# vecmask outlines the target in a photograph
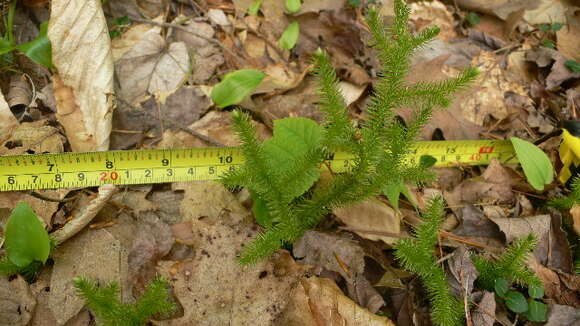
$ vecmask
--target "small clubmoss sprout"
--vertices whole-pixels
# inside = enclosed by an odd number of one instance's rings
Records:
[[[74,284],[77,290],[77,294],[84,299],[88,307],[93,313],[97,317],[98,325],[103,326],[144,326],[151,318],[167,316],[174,312],[176,308],[170,297],[169,286],[169,282],[161,277],[154,278],[147,286],[142,296],[137,299],[135,303],[124,303],[119,300],[119,285],[115,282],[111,282],[101,287],[95,282],[82,277],[78,277],[74,279]]]

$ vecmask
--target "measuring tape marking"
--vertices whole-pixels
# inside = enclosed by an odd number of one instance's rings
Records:
[[[6,156],[0,157],[0,191],[91,187],[109,183],[122,185],[159,183],[218,179],[220,175],[241,165],[244,160],[240,147],[220,147],[218,148],[201,148],[117,151],[75,153],[58,153]],[[503,162],[509,159],[509,163],[517,163],[511,141],[477,140],[475,141],[439,141],[417,142],[412,148],[406,160],[409,164],[417,164],[422,155],[431,155],[437,159],[436,167],[463,165],[480,165],[489,163],[493,157]],[[329,164],[334,172],[342,172],[351,167],[354,157],[346,152],[335,153]]]

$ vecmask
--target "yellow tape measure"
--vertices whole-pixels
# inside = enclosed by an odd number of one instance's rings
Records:
[[[0,191],[11,191],[41,189],[72,188],[92,187],[107,184],[130,185],[218,179],[223,172],[234,169],[245,161],[239,148],[223,148],[201,148],[158,150],[141,150],[24,155],[0,157]],[[436,158],[438,167],[460,165],[486,165],[494,158],[507,163],[517,163],[510,141],[477,140],[475,141],[432,141],[416,143],[407,160],[410,164],[416,164],[422,155],[430,155]],[[329,163],[334,172],[344,171],[352,162],[353,157],[346,153],[336,153]]]

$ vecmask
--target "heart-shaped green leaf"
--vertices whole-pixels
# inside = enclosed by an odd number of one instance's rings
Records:
[[[245,98],[252,93],[253,90],[261,83],[265,76],[264,72],[252,69],[244,69],[232,72],[225,75],[222,81],[214,86],[211,93],[211,98],[218,108],[222,108],[239,103]]]
[[[25,267],[34,261],[46,262],[50,251],[50,241],[47,232],[37,216],[30,206],[26,202],[20,201],[12,212],[6,225],[5,236],[5,247],[8,255],[8,259],[18,267]]]
[[[510,139],[514,148],[517,157],[523,169],[525,176],[532,187],[538,190],[543,190],[545,184],[550,184],[553,180],[553,167],[549,158],[542,150],[533,144],[524,140],[512,136]]]
[[[506,302],[506,306],[512,311],[518,313],[522,313],[527,311],[528,309],[528,303],[525,297],[520,292],[512,291],[508,291],[505,296]]]
[[[531,298],[538,299],[542,298],[544,295],[544,288],[541,286],[537,286],[533,285],[528,288],[528,293]]]
[[[546,320],[547,310],[547,306],[543,303],[535,300],[531,300],[528,304],[529,308],[526,314],[526,315],[530,321],[535,322],[545,322]]]
[[[496,294],[501,297],[505,297],[509,289],[509,285],[508,281],[502,278],[499,278],[495,280],[494,289]]]

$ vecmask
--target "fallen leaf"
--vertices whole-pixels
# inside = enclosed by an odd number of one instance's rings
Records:
[[[564,56],[568,58],[573,60],[580,61],[580,42],[578,42],[577,35],[580,35],[580,8],[576,7],[574,8],[570,8],[566,13],[566,25],[562,28],[556,32],[557,39],[557,43],[558,51]]]
[[[223,55],[219,47],[208,40],[215,38],[215,31],[212,26],[204,22],[198,22],[193,20],[189,20],[183,25],[189,32],[179,29],[175,29],[173,38],[177,41],[185,43],[192,57],[192,74],[191,79],[194,84],[203,84],[210,80],[214,75],[217,68],[225,62]],[[195,36],[198,35],[203,37]]]
[[[65,139],[59,132],[57,128],[50,126],[49,121],[45,120],[42,120],[29,123],[23,123],[19,125],[13,130],[9,139],[2,144],[4,145],[0,147],[0,155],[13,155],[30,154],[53,153],[58,153],[63,152]]]
[[[172,127],[172,122],[181,126],[189,125],[199,120],[201,116],[205,114],[211,106],[213,104],[210,98],[202,91],[200,87],[192,86],[183,86],[174,93],[168,96],[164,107],[163,107],[161,112],[162,116],[166,121],[165,125],[168,127]]]
[[[547,235],[550,230],[550,215],[538,215],[536,216],[513,218],[490,218],[493,222],[497,224],[501,231],[505,234],[507,243],[510,243],[515,240],[530,234],[535,234],[539,242]]]
[[[51,42],[53,63],[58,71],[58,76],[54,74],[54,79],[59,85],[54,84],[58,110],[57,118],[64,127],[73,150],[81,152],[108,150],[113,106],[113,62],[111,54],[110,40],[107,32],[107,24],[99,0],[84,1],[80,0],[67,1],[63,0],[51,1],[51,17],[48,29],[48,36]],[[66,89],[66,92],[59,92],[56,88]]]
[[[208,19],[214,24],[222,26],[230,26],[231,24],[227,17],[223,11],[219,9],[212,9],[208,10],[207,15]]]
[[[415,24],[419,32],[430,26],[438,26],[441,30],[438,37],[444,40],[452,39],[457,37],[457,33],[455,31],[455,22],[452,14],[447,9],[445,5],[438,0],[428,2],[424,1],[411,3],[409,5],[411,12],[411,19]]]
[[[560,326],[569,325],[571,326],[580,324],[580,309],[569,306],[557,304],[551,304],[548,310],[547,322],[543,326]]]
[[[165,102],[166,98],[181,86],[190,72],[190,59],[186,45],[182,42],[167,43],[157,30],[149,30],[146,35],[121,57],[115,64],[120,89],[119,94],[122,98],[133,105],[136,105],[151,95],[155,96],[161,103]]]
[[[363,93],[366,89],[366,85],[362,86],[355,85],[348,82],[342,81],[338,83],[338,87],[344,99],[347,106],[349,106],[360,98]]]
[[[566,22],[566,13],[570,11],[573,7],[572,6],[573,2],[568,3],[566,0],[537,0],[533,1],[521,1],[527,5],[524,17],[524,19],[530,24],[538,25],[543,23]],[[535,1],[538,5],[533,5]]]
[[[312,231],[307,231],[294,245],[293,252],[295,257],[301,262],[305,264],[318,266],[328,271],[332,271],[338,273],[346,280],[349,296],[358,303],[372,312],[376,312],[384,305],[384,301],[378,293],[364,276],[365,263],[364,258],[365,255],[363,250],[355,241],[340,236]]]
[[[503,237],[497,225],[485,216],[481,210],[472,205],[466,205],[466,206],[456,211],[461,219],[461,224],[452,232],[457,235],[473,237],[473,240],[479,240],[483,238],[491,239],[494,242],[500,245]]]
[[[18,126],[18,122],[12,113],[8,104],[3,95],[0,91],[0,142],[2,142],[9,138],[12,130]]]
[[[50,284],[50,291],[49,305],[59,325],[63,325],[71,318],[78,314],[84,305],[83,299],[77,296],[72,280],[74,277],[81,276],[105,282],[112,281],[118,281],[124,294],[126,290],[125,285],[127,253],[122,250],[120,243],[111,233],[103,229],[85,229],[83,232],[59,246],[53,253],[54,264]]]
[[[395,324],[387,318],[376,315],[361,307],[345,296],[334,282],[325,278],[311,277],[302,279],[299,284],[289,295],[290,302],[287,307],[276,321],[276,325],[285,326],[333,326],[338,325],[361,326],[394,326]]]
[[[536,47],[538,48],[531,49],[526,52],[526,60],[536,63],[537,66],[542,67],[547,67],[551,64],[551,68],[550,72],[546,78],[546,90],[556,90],[561,84],[570,79],[576,79],[580,78],[580,73],[573,73],[565,64],[568,59],[556,50],[545,47]]]
[[[0,326],[26,326],[30,321],[34,312],[37,303],[31,292],[27,283],[21,276],[17,276],[14,280],[9,281],[8,277],[1,275],[0,278],[0,302],[3,302],[0,306]]]
[[[255,237],[258,229],[247,217],[249,213],[221,184],[203,182],[179,184],[186,193],[180,207],[183,222],[191,222],[195,255],[191,261],[181,262],[164,261],[160,263],[159,270],[162,275],[175,280],[173,284],[175,295],[184,308],[184,315],[173,320],[163,321],[160,325],[183,326],[195,324],[214,325],[225,325],[229,323],[237,325],[270,325],[286,304],[289,293],[306,270],[303,266],[296,264],[287,252],[281,251],[272,258],[250,266],[241,266],[237,258],[243,245]]]
[[[115,63],[128,51],[132,48],[150,31],[154,31],[156,33],[160,33],[161,27],[149,24],[136,24],[130,26],[127,30],[122,33],[120,37],[114,38],[111,41],[111,46],[112,56]]]
[[[476,269],[471,260],[471,254],[464,245],[460,245],[454,252],[449,262],[449,270],[452,274],[447,276],[448,282],[450,286],[450,289],[455,296],[460,298],[466,296],[470,297],[474,289],[474,283],[480,273]]]
[[[8,93],[6,99],[8,103],[10,108],[14,108],[20,106],[25,109],[32,104],[32,92],[29,81],[24,75],[13,75],[10,80],[10,84]]]
[[[552,270],[540,264],[534,259],[528,259],[528,265],[533,272],[539,277],[543,284],[546,297],[553,299],[555,303],[559,304],[572,306],[576,308],[580,308],[580,296],[577,294],[580,293],[580,276],[577,274],[568,274]]]
[[[347,0],[311,0],[309,1],[305,1],[302,5],[299,12],[296,14],[298,15],[310,12],[315,13],[322,11],[330,11],[339,10],[343,8]]]
[[[478,301],[476,306],[471,313],[471,315],[473,326],[493,326],[496,320],[495,315],[496,308],[495,293],[491,292],[484,291],[474,295],[474,300],[476,296],[481,297]]]
[[[401,231],[400,225],[402,216],[393,209],[379,200],[372,199],[366,201],[357,203],[344,207],[338,208],[333,210],[333,214],[337,216],[349,229],[364,238],[375,241],[380,240],[391,245],[396,242],[399,238],[380,235],[381,232],[388,234],[398,235]]]

